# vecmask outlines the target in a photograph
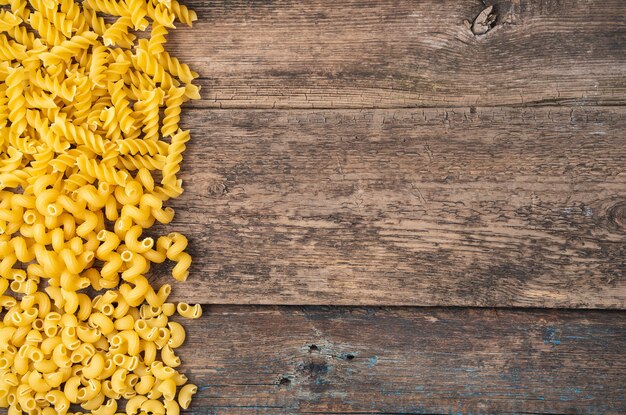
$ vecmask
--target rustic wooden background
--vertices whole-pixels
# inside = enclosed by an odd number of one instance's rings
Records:
[[[186,193],[174,204],[178,214],[172,226],[189,235],[195,261],[189,282],[175,286],[175,299],[205,304],[205,316],[189,325],[189,341],[181,354],[190,378],[201,386],[191,412],[199,414],[490,414],[626,414],[626,173],[626,2],[619,0],[405,0],[213,1],[187,0],[200,16],[193,29],[182,28],[172,33],[169,48],[200,73],[204,99],[189,104],[182,120],[193,132],[184,167]],[[492,28],[479,23],[496,18]]]

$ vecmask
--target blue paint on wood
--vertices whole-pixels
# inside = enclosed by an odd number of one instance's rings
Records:
[[[372,356],[372,357],[368,359],[368,367],[370,368],[374,367],[377,363],[378,361],[378,357],[376,356]]]
[[[567,394],[562,394],[559,399],[562,401],[567,402],[577,400],[580,398],[576,395],[580,395],[582,391],[579,387],[569,387],[567,388],[566,389]]]
[[[587,339],[587,336],[586,336],[569,335],[565,336],[562,336],[563,339],[574,340],[583,340]]]
[[[553,344],[551,345],[557,346],[561,344],[560,334],[560,330],[553,327],[546,327],[543,334],[543,338],[544,344]]]

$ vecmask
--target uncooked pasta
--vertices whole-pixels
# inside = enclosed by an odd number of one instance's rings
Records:
[[[199,75],[166,51],[166,36],[179,23],[191,25],[197,14],[175,0],[0,0],[0,310],[5,313],[0,325],[0,407],[9,407],[9,414],[67,414],[72,403],[96,415],[117,414],[120,400],[126,400],[125,413],[177,414],[188,407],[197,389],[178,368],[182,363],[175,351],[185,341],[185,327],[169,318],[176,313],[187,318],[199,318],[203,312],[200,306],[167,302],[172,286],[153,287],[146,276],[154,264],[174,261],[172,276],[181,282],[187,278],[191,261],[185,236],[176,232],[152,238],[143,234],[156,223],[168,224],[175,214],[165,203],[183,192],[179,171],[190,132],[179,127],[181,107],[187,100],[199,98],[199,89],[192,81]],[[144,30],[148,36],[137,37]]]

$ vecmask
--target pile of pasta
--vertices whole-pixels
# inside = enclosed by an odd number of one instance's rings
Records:
[[[176,232],[153,238],[143,234],[156,223],[168,224],[175,212],[163,203],[183,193],[179,171],[189,132],[178,127],[182,103],[199,97],[199,88],[191,82],[198,76],[164,49],[167,33],[179,23],[191,25],[196,13],[174,0],[0,0],[0,311],[0,407],[8,407],[10,415],[23,413],[48,415],[85,412],[97,415],[149,413],[175,415],[187,407],[197,389],[177,368],[181,363],[175,352],[185,339],[184,327],[169,318],[176,313],[189,318],[201,317],[201,306],[168,302],[170,284],[154,289],[146,277],[152,265],[173,261],[172,275],[176,280],[185,281],[191,263],[185,236]]]

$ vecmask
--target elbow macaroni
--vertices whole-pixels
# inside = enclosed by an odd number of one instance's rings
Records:
[[[178,402],[181,408],[186,409],[188,408],[191,402],[192,397],[198,390],[197,386],[193,384],[186,384],[180,389],[178,396]]]
[[[153,288],[147,278],[151,265],[173,260],[172,278],[185,281],[191,264],[186,237],[176,232],[153,238],[144,234],[155,222],[168,224],[175,212],[164,203],[182,193],[180,166],[190,133],[179,126],[182,104],[199,96],[199,87],[191,83],[198,75],[163,48],[167,36],[177,21],[191,26],[197,15],[176,0],[86,0],[78,3],[72,0],[0,0],[0,38],[0,311],[6,312],[0,324],[0,407],[9,407],[8,414],[65,415],[75,403],[94,415],[115,415],[121,398],[127,399],[126,414],[146,413],[176,415],[188,407],[198,388],[176,369],[182,363],[174,351],[186,340],[183,325],[169,319],[176,313],[185,318],[199,318],[203,312],[199,305],[167,303],[171,285]],[[89,288],[104,292],[93,298],[81,290]],[[148,31],[149,39],[139,39],[134,31]]]

